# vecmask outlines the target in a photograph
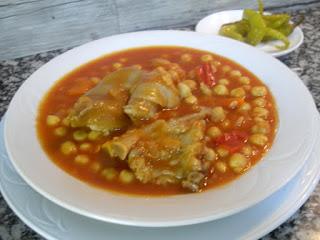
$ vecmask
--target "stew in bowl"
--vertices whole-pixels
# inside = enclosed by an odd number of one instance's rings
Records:
[[[277,112],[274,100],[268,88],[252,73],[240,65],[224,57],[211,53],[190,48],[170,46],[137,48],[125,50],[101,57],[76,69],[59,80],[48,92],[41,104],[37,123],[38,135],[42,145],[50,158],[59,166],[72,175],[88,183],[105,189],[128,193],[152,195],[180,194],[190,192],[198,192],[227,183],[250,169],[271,147],[277,127]]]

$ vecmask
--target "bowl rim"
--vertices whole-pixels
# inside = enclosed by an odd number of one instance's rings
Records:
[[[128,225],[138,226],[157,227],[176,226],[193,224],[212,220],[224,217],[236,213],[256,204],[272,194],[288,183],[297,173],[302,167],[297,168],[288,175],[286,180],[266,194],[255,199],[246,204],[241,205],[215,215],[209,215],[205,213],[197,217],[193,217],[190,219],[171,220],[166,221],[162,220],[156,221],[143,220],[136,218],[133,216],[125,216],[113,215],[107,216],[94,213],[87,209],[81,208],[77,204],[73,205],[63,199],[52,194],[49,189],[44,189],[41,187],[26,175],[25,170],[16,162],[14,153],[12,150],[12,142],[9,138],[10,128],[10,121],[13,116],[14,107],[17,103],[17,96],[23,92],[31,78],[40,71],[47,70],[52,65],[64,58],[67,55],[74,54],[91,45],[108,40],[116,41],[120,38],[130,37],[128,38],[142,37],[146,34],[155,35],[156,37],[169,35],[187,37],[197,36],[200,38],[208,39],[208,35],[193,32],[170,30],[157,30],[153,31],[147,31],[128,33],[113,36],[93,41],[70,50],[56,57],[44,65],[32,74],[21,86],[10,103],[6,116],[4,124],[5,145],[11,162],[19,174],[32,188],[48,199],[67,209],[85,216],[104,221]],[[296,74],[286,67],[284,64],[270,56],[247,45],[233,40],[217,36],[217,40],[226,42],[229,44],[255,52],[257,55],[262,56],[270,61],[276,61],[278,65],[290,72],[291,76],[296,79],[295,82],[299,85],[301,91],[305,91],[306,97],[305,99],[308,103],[308,108],[315,110],[315,106],[310,94],[307,89],[299,80]],[[315,140],[315,134],[313,131],[312,140],[308,149],[304,149],[303,161],[304,163],[310,154]],[[314,127],[315,117],[311,121],[311,127]],[[85,60],[88,62],[98,57]],[[281,121],[280,116],[279,117],[279,129]],[[126,198],[133,198],[129,194]],[[146,199],[149,203],[153,198],[149,199]],[[104,51],[100,56],[107,54]],[[250,172],[255,170],[257,168],[254,167]],[[148,46],[156,46],[155,44]],[[278,101],[275,96],[276,103]],[[184,44],[179,45],[184,47]],[[110,192],[109,193],[114,194],[114,192]],[[253,72],[250,68],[249,71]],[[138,198],[141,199],[140,195]]]

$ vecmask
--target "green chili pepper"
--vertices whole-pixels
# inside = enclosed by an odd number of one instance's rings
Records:
[[[264,15],[263,18],[265,20],[267,27],[273,28],[277,28],[283,25],[288,23],[290,19],[290,16],[287,14],[275,14],[271,15]]]
[[[247,20],[248,20],[249,26],[250,26],[250,30],[247,35],[246,40],[246,42],[254,46],[255,46],[261,42],[265,34],[266,29],[266,25],[261,15],[257,12],[253,10],[249,9],[245,9],[243,13],[243,18]]]
[[[250,30],[250,26],[249,22],[245,19],[243,19],[243,20],[235,22],[236,27],[238,32],[243,36],[246,36]]]
[[[277,29],[279,31],[285,35],[288,36],[292,33],[295,28],[296,27],[302,23],[304,19],[304,16],[301,16],[299,20],[295,23],[291,23],[287,22],[289,23],[283,25]]]
[[[279,40],[283,42],[285,44],[282,46],[275,46],[279,49],[283,50],[288,48],[290,44],[290,43],[287,37],[282,33],[281,32],[271,28],[267,28],[265,32],[265,37],[269,39],[275,40]]]
[[[263,0],[258,0],[258,6],[259,12],[262,16],[263,15],[264,9],[264,5],[262,1]]]
[[[247,20],[243,19],[243,20],[230,23],[229,23],[222,25],[222,28],[229,28],[235,31],[243,36],[244,36],[249,32],[250,28],[249,24]]]
[[[277,29],[277,30],[286,36],[290,35],[294,29],[295,28],[294,24],[287,23],[287,24],[282,25],[281,27]]]
[[[237,30],[237,29],[236,25],[232,24],[228,24],[223,26],[222,26],[219,31],[219,34],[223,36],[227,37],[240,41],[244,42],[244,38]]]

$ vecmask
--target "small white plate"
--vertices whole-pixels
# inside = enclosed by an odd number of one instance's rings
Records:
[[[206,223],[182,227],[160,228],[142,228],[117,225],[94,220],[71,212],[49,201],[36,192],[23,181],[10,162],[6,153],[3,141],[3,124],[0,123],[0,189],[5,199],[9,205],[22,220],[30,227],[49,240],[102,240],[106,239],[121,240],[135,239],[144,240],[161,240],[165,239],[176,240],[192,240],[196,239],[201,240],[254,240],[259,238],[271,231],[281,224],[300,208],[302,204],[306,201],[318,182],[320,175],[320,163],[319,159],[320,153],[320,136],[318,131],[318,138],[313,152],[303,168],[295,178],[279,191],[260,203],[242,212],[226,218]]]
[[[195,29],[196,32],[219,35],[219,31],[220,27],[224,24],[241,20],[242,16],[243,10],[231,10],[225,11],[215,13],[207,16],[199,21]],[[283,44],[279,41],[271,41],[267,43],[262,43],[257,45],[257,47],[265,52],[269,53],[275,57],[279,57],[288,54],[296,49],[302,44],[304,37],[303,33],[300,27],[296,27],[294,31],[288,37],[290,44],[289,48],[285,50],[278,50],[275,46]]]
[[[177,31],[146,31],[113,36],[94,41],[71,50],[55,58],[40,68],[28,78],[14,96],[6,114],[4,134],[7,151],[10,158],[17,171],[28,184],[45,197],[59,205],[80,214],[100,220],[122,224],[140,226],[159,227],[185,225],[208,221],[234,214],[256,204],[278,190],[292,179],[303,166],[312,151],[316,136],[318,125],[314,114],[316,110],[313,100],[309,92],[297,75],[275,58],[243,43],[226,38],[193,32]],[[224,56],[237,62],[257,76],[268,86],[275,98],[278,107],[279,119],[279,129],[272,148],[265,157],[249,171],[234,181],[221,187],[194,194],[184,194],[165,197],[141,197],[119,194],[92,187],[66,173],[49,160],[38,141],[35,125],[39,103],[45,94],[57,80],[75,68],[102,55],[116,51],[139,46],[158,46],[161,45],[171,45],[191,47],[208,51]]]

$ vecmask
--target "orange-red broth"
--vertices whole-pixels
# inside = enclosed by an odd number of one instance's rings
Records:
[[[58,137],[53,134],[53,129],[45,123],[48,115],[55,115],[63,119],[67,114],[67,110],[71,108],[78,98],[85,92],[94,86],[101,79],[107,74],[119,67],[131,66],[137,64],[141,65],[144,70],[153,70],[150,61],[155,58],[164,58],[178,64],[187,72],[202,64],[205,59],[204,55],[209,55],[213,57],[212,63],[218,68],[215,77],[218,80],[226,77],[230,82],[227,86],[230,90],[244,85],[239,83],[239,77],[231,77],[230,71],[226,72],[223,71],[223,66],[230,66],[232,70],[239,70],[242,75],[249,78],[251,88],[255,86],[265,86],[259,79],[245,68],[234,62],[218,55],[194,49],[181,47],[148,47],[130,49],[106,55],[85,64],[77,68],[63,77],[51,88],[42,101],[39,110],[37,122],[38,137],[44,150],[52,161],[65,171],[75,177],[91,185],[106,189],[124,193],[148,195],[166,195],[186,193],[179,185],[160,186],[153,184],[143,184],[136,180],[128,185],[116,180],[112,181],[106,180],[101,174],[104,168],[109,167],[113,167],[120,171],[128,168],[124,161],[109,158],[105,153],[99,150],[101,145],[112,137],[120,133],[116,133],[108,137],[102,137],[98,140],[93,142],[93,153],[89,154],[90,160],[89,164],[81,166],[73,161],[75,155],[67,156],[61,153],[59,149],[62,142],[73,139],[72,133],[74,129],[69,128],[65,137]],[[268,101],[265,107],[270,113],[267,119],[271,127],[271,131],[267,134],[268,140],[267,144],[262,147],[258,147],[252,146],[254,150],[254,154],[250,157],[246,170],[258,162],[268,150],[271,146],[275,135],[277,124],[277,114],[274,101],[269,90],[267,94],[264,98]],[[250,130],[254,124],[254,121],[247,121],[240,127],[235,127],[234,123],[240,115],[238,111],[232,110],[227,113],[231,124],[227,127],[223,122],[216,124],[209,121],[206,127],[217,126],[224,132],[230,132],[234,130],[238,130],[246,132],[250,135]],[[214,169],[205,188],[213,188],[227,183],[239,177],[244,171],[240,173],[236,173],[229,168],[223,173]],[[226,107],[230,101],[224,97],[216,96],[205,97],[199,90],[193,94],[199,99],[199,105],[212,107],[217,106],[222,106]],[[183,102],[177,109],[171,110],[164,110],[159,114],[158,118],[168,119],[174,116],[180,116],[193,111],[191,106]],[[252,102],[255,98],[250,94],[250,90],[246,91],[245,101],[253,106]],[[191,54],[192,61],[182,61],[182,54]],[[228,157],[218,158],[228,166],[227,161]],[[212,142],[210,147],[217,148],[216,144]]]

